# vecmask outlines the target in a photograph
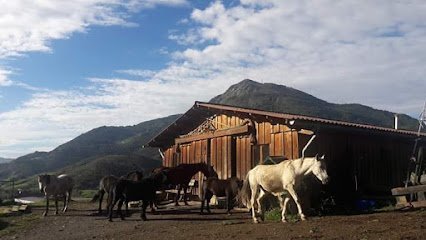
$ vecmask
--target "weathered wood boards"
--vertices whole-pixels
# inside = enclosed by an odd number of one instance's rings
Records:
[[[426,192],[426,185],[417,185],[415,186],[408,186],[407,188],[403,187],[393,188],[391,191],[393,196],[394,195],[402,195],[415,193],[422,192]]]
[[[412,207],[417,208],[422,207],[426,207],[426,200],[424,200],[424,195],[426,191],[426,185],[415,185],[417,186],[400,187],[391,189],[392,194],[396,197],[397,202],[396,206],[399,207]],[[418,200],[420,201],[415,201],[411,202],[407,200],[407,196],[405,196],[409,194],[417,194],[418,196]]]

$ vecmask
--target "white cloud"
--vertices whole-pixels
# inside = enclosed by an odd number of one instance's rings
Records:
[[[125,70],[117,70],[116,72],[129,75],[135,76],[143,78],[149,78],[153,76],[156,72],[151,70],[135,69],[127,69]]]
[[[135,124],[142,121],[185,111],[197,100],[206,101],[225,90],[232,84],[245,78],[288,85],[310,93],[325,100],[342,103],[355,102],[389,110],[417,115],[426,97],[426,67],[426,26],[426,2],[422,1],[316,1],[268,1],[244,0],[239,4],[228,8],[219,2],[215,2],[205,9],[195,10],[185,18],[186,26],[191,27],[184,32],[172,32],[169,37],[184,45],[184,50],[172,53],[173,58],[167,67],[158,71],[130,69],[117,72],[132,75],[132,79],[106,79],[92,77],[89,88],[35,93],[32,99],[16,110],[0,114],[0,142],[9,141],[7,149],[16,149],[24,143],[34,143],[28,150],[33,149],[41,142],[40,148],[54,147],[61,143],[97,126]],[[89,24],[125,24],[127,11],[116,16],[111,10],[119,1],[109,1],[100,5],[100,10],[108,9],[96,18],[94,13],[77,13],[78,24],[70,24],[72,30],[54,32],[49,35],[38,29],[26,31],[38,33],[44,38],[34,38],[36,43],[22,49],[49,50],[48,41],[53,39],[67,37],[74,31],[84,31]],[[16,47],[10,47],[10,52],[20,53],[27,51]],[[5,144],[0,144],[0,155],[7,155]],[[90,1],[95,7],[100,1]],[[126,7],[132,6],[132,1],[127,1]],[[19,134],[12,129],[20,129]]]
[[[182,5],[186,4],[186,0],[174,0],[170,1],[160,0],[71,0],[67,1],[45,0],[16,0],[12,1],[2,0],[0,11],[0,58],[16,56],[26,52],[35,51],[51,51],[49,44],[50,40],[69,38],[74,32],[85,32],[90,25],[100,25],[104,26],[117,25],[131,26],[135,24],[127,21],[129,15],[129,11],[133,12],[138,11],[143,8],[151,8],[160,5]]]
[[[8,86],[12,85],[12,81],[10,80],[8,76],[13,73],[12,72],[12,71],[0,68],[0,86]]]

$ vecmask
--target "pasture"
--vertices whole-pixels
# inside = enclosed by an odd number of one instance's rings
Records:
[[[376,212],[372,214],[311,217],[306,221],[299,221],[291,220],[287,223],[281,223],[278,217],[277,221],[269,220],[259,224],[253,224],[250,214],[244,210],[236,211],[229,217],[224,209],[212,209],[212,215],[199,215],[200,202],[190,202],[190,206],[180,206],[176,207],[171,204],[159,210],[157,215],[147,212],[148,221],[141,221],[139,214],[139,209],[131,209],[132,214],[124,221],[117,218],[112,222],[107,222],[107,215],[97,215],[97,203],[91,203],[86,200],[79,200],[71,202],[69,211],[63,214],[41,217],[44,210],[43,204],[36,204],[32,209],[32,213],[18,216],[0,218],[0,239],[143,239],[295,239],[423,239],[426,233],[426,210],[406,211],[407,212],[396,211]]]

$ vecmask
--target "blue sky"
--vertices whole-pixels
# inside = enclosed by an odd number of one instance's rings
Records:
[[[403,1],[337,1],[330,0],[310,1],[288,0],[195,1],[177,0],[73,0],[62,2],[51,0],[0,0],[0,114],[0,157],[17,157],[37,150],[48,151],[90,129],[104,125],[130,125],[155,118],[183,112],[197,100],[206,101],[245,78],[282,84],[299,89],[331,102],[342,103],[359,103],[386,110],[417,116],[426,100],[426,25],[426,2],[421,0]]]

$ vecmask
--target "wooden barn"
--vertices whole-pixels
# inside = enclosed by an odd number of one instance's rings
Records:
[[[413,150],[414,140],[417,136],[416,132],[318,118],[258,110],[210,103],[196,102],[193,107],[149,142],[147,146],[160,148],[164,156],[162,165],[171,167],[183,163],[205,162],[214,166],[220,178],[226,178],[235,176],[243,180],[247,172],[256,165],[277,162],[287,159],[294,159],[303,156],[312,156],[325,154],[328,172],[331,178],[330,184],[326,187],[326,191],[335,197],[337,201],[347,201],[358,196],[373,195],[390,195],[390,189],[397,186],[402,186],[406,178],[408,163]],[[419,146],[426,147],[426,134],[421,134]],[[199,174],[196,179],[201,181],[203,177]]]

